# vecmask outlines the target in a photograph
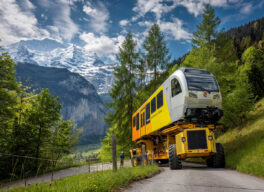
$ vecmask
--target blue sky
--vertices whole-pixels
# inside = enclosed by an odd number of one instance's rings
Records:
[[[21,40],[29,40],[36,39],[41,40],[47,38],[55,40],[64,44],[74,43],[85,48],[87,51],[96,53],[100,57],[108,58],[108,62],[114,61],[119,47],[123,41],[128,31],[131,31],[140,48],[149,28],[154,22],[158,23],[165,37],[167,45],[173,58],[177,58],[188,52],[191,48],[191,44],[192,32],[196,30],[196,25],[200,23],[202,11],[206,3],[209,3],[215,10],[217,16],[219,16],[222,22],[220,28],[227,29],[241,25],[264,16],[264,0],[168,0],[164,1],[158,0],[106,0],[100,1],[88,0],[16,0],[0,0],[0,33],[1,45],[7,45],[18,42]]]

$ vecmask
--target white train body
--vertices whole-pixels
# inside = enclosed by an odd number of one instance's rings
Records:
[[[219,87],[217,82],[215,78],[212,74],[205,70],[192,68],[180,68],[173,73],[162,85],[168,109],[170,116],[171,122],[175,122],[181,120],[185,120],[191,122],[195,121],[204,122],[209,121],[213,123],[217,122],[223,115],[222,106],[222,99]]]

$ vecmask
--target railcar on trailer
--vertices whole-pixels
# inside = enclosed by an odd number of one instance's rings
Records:
[[[171,75],[132,116],[132,140],[138,144],[146,146],[147,159],[153,158],[158,161],[169,161],[171,169],[181,168],[181,160],[190,157],[202,157],[207,159],[208,166],[219,167],[223,167],[225,163],[224,156],[223,145],[215,143],[214,133],[218,120],[223,116],[222,105],[222,100],[220,90],[217,81],[213,75],[207,71],[202,69],[188,68],[180,68]],[[142,159],[141,148],[130,150],[133,165],[137,165]]]

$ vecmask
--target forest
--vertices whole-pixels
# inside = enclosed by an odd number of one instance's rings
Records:
[[[133,38],[133,34],[129,33],[119,50],[119,53],[117,58],[120,63],[120,67],[116,68],[114,73],[116,80],[110,95],[113,102],[106,105],[111,108],[113,112],[109,112],[106,121],[111,128],[107,131],[107,136],[102,140],[101,159],[111,159],[111,138],[113,134],[117,136],[118,150],[123,151],[129,156],[128,151],[136,145],[131,141],[131,121],[132,115],[162,83],[171,74],[180,67],[189,67],[206,69],[215,76],[219,84],[223,100],[223,105],[224,115],[219,122],[224,125],[216,131],[218,136],[236,127],[242,127],[247,121],[249,114],[255,103],[264,97],[264,91],[263,87],[264,79],[264,19],[257,20],[239,28],[230,29],[226,32],[219,28],[221,21],[216,15],[213,8],[207,5],[203,13],[201,22],[193,34],[192,45],[191,51],[178,59],[171,61],[169,51],[164,40],[164,36],[161,32],[158,24],[154,24],[149,30],[148,35],[144,42],[142,51],[136,49],[137,42]],[[151,82],[146,82],[146,75],[151,75]]]
[[[50,94],[48,89],[34,90],[16,81],[15,74],[15,68],[16,64],[6,52],[3,52],[0,56],[0,104],[1,102],[0,114],[0,180],[10,178],[25,177],[42,171],[50,167],[55,167],[58,159],[63,155],[69,153],[72,145],[76,144],[78,137],[72,130],[74,126],[73,122],[69,121],[64,121],[60,115],[61,105],[58,98],[55,98]]]

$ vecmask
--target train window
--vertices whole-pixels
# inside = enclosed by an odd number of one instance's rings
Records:
[[[136,117],[136,130],[139,130],[139,114],[137,114]]]
[[[171,80],[171,91],[172,97],[173,97],[181,92],[181,88],[179,83],[177,79],[175,78]]]
[[[151,113],[154,113],[156,110],[156,97],[154,97],[151,101]]]
[[[140,127],[144,126],[143,125],[143,113],[141,113],[140,118]]]
[[[135,122],[135,115],[133,118],[133,126],[134,128],[136,123]]]
[[[143,112],[143,127],[146,123],[145,122],[145,112]]]
[[[150,104],[149,102],[146,106],[146,124],[150,123]]]
[[[163,106],[163,90],[162,90],[158,93],[157,98],[157,109],[158,109]]]

